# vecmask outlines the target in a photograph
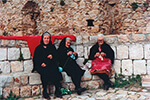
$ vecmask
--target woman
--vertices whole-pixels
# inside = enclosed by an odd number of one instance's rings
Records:
[[[97,43],[93,46],[92,47],[90,50],[90,52],[89,59],[92,60],[92,65],[90,71],[92,75],[97,75],[102,79],[104,80],[104,85],[103,85],[105,90],[108,90],[110,86],[111,88],[113,85],[109,78],[110,74],[111,66],[114,62],[114,52],[110,46],[104,42],[104,36],[103,34],[99,34],[97,39]]]
[[[81,88],[80,84],[81,82],[81,78],[83,75],[85,71],[81,69],[79,65],[77,64],[75,60],[79,57],[78,56],[76,52],[74,52],[74,50],[70,47],[71,43],[71,39],[68,37],[66,38],[64,38],[59,45],[58,52],[58,58],[59,64],[67,74],[67,75],[71,77],[72,81],[73,82],[75,86],[75,90],[76,90],[78,95],[82,95],[80,94],[87,89],[84,88]]]
[[[60,81],[63,79],[61,74],[58,69],[58,67],[56,61],[56,49],[54,45],[53,46],[50,40],[50,36],[51,37],[49,33],[48,32],[44,32],[46,33],[42,33],[44,34],[42,35],[40,44],[36,47],[34,54],[33,61],[34,67],[33,71],[37,71],[41,76],[41,78],[43,89],[43,97],[45,98],[49,98],[49,96],[47,92],[47,86],[49,82],[53,83],[55,86],[55,96],[58,97],[62,97],[60,89],[61,87]]]

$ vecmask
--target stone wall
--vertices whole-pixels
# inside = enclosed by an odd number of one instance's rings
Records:
[[[41,94],[42,88],[40,79],[40,75],[37,73],[31,73],[31,71],[33,67],[32,58],[26,41],[14,40],[0,40],[0,91],[0,95],[8,96],[9,92],[11,91],[17,95],[22,97]],[[114,71],[118,74],[121,73],[126,76],[131,76],[132,74],[136,75],[138,74],[142,76],[142,77],[150,75],[150,35],[138,34],[128,34],[126,35],[106,35],[106,42],[109,43],[115,52],[115,62],[113,66],[111,67],[116,70]],[[78,51],[79,57],[77,60],[78,64],[82,67],[81,68],[87,70],[82,78],[82,82],[81,85],[85,87],[92,88],[96,88],[100,87],[103,83],[103,81],[97,77],[95,76],[91,76],[88,70],[87,66],[89,66],[88,63],[85,65],[83,65],[83,61],[88,58],[90,48],[96,42],[97,38],[96,36],[91,36],[87,37],[87,39],[82,38],[82,36],[77,36],[77,40],[72,46],[77,53]],[[74,89],[74,86],[71,81],[70,77],[67,76],[65,72],[63,72],[64,81],[62,82],[64,87],[68,88],[72,90]],[[56,40],[55,43],[56,47],[60,40]],[[54,89],[53,87],[52,87],[51,88],[52,93]],[[17,61],[22,58],[24,59],[21,61]]]
[[[52,34],[73,34],[77,36],[79,36],[79,35],[83,37],[86,35],[90,36],[98,33],[109,34],[121,34],[138,33],[142,33],[149,32],[150,33],[149,20],[150,22],[150,13],[149,11],[150,9],[148,5],[146,10],[143,4],[145,1],[149,2],[149,0],[17,0],[6,0],[6,2],[1,2],[4,0],[0,0],[0,35],[13,36],[21,36],[25,34],[28,35],[33,35],[40,34],[46,31],[50,32]],[[131,5],[134,1],[138,4],[138,8],[134,11]]]

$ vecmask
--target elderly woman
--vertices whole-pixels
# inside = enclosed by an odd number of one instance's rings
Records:
[[[106,43],[104,41],[104,36],[103,34],[99,34],[97,39],[97,43],[95,45],[94,44],[90,50],[90,52],[89,59],[92,60],[92,64],[90,65],[92,65],[90,71],[92,75],[96,75],[100,77],[102,80],[103,78],[104,84],[104,90],[108,90],[110,86],[111,88],[113,85],[109,78],[110,74],[111,66],[114,62],[114,52],[112,48]]]
[[[56,62],[56,49],[54,45],[52,44],[51,39],[50,41],[51,36],[48,32],[44,32],[46,33],[42,33],[44,34],[42,35],[40,44],[36,47],[34,54],[33,60],[34,68],[32,72],[35,71],[36,71],[40,74],[43,88],[43,97],[46,98],[50,98],[47,92],[47,86],[49,82],[53,83],[55,86],[55,96],[58,97],[62,97],[60,89],[61,87],[60,81],[63,79],[61,74],[58,69],[58,66]]]
[[[67,74],[67,75],[71,77],[72,81],[73,82],[75,86],[75,90],[76,90],[78,95],[82,95],[80,94],[87,89],[84,88],[81,88],[80,84],[81,82],[81,78],[83,75],[85,71],[81,69],[79,65],[77,64],[75,60],[78,58],[78,54],[75,52],[74,51],[70,46],[71,44],[71,39],[68,37],[67,37],[63,39],[59,45],[58,52],[58,58],[59,64]]]

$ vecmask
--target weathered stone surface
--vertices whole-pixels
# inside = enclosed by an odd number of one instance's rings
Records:
[[[23,86],[22,88],[21,86],[20,95],[22,97],[29,97],[31,94],[31,86]]]
[[[117,59],[128,59],[128,54],[129,56],[128,52],[128,48],[129,50],[128,46],[124,45],[120,45],[118,46],[117,47]]]
[[[91,80],[92,79],[92,75],[90,74],[89,70],[86,70],[82,78],[83,81]]]
[[[146,70],[148,75],[150,75],[150,60],[147,60],[147,70]]]
[[[40,74],[36,73],[33,73],[29,75],[29,84],[32,85],[41,84]]]
[[[2,88],[0,88],[0,95],[2,95]]]
[[[76,44],[82,44],[83,42],[82,37],[81,36],[77,36],[76,39]]]
[[[27,85],[28,83],[28,75],[22,74],[16,74],[18,75],[14,75],[14,84],[17,85]]]
[[[3,95],[6,99],[7,96],[9,96],[10,90],[10,89],[11,88],[7,87],[3,89]]]
[[[6,60],[7,58],[7,48],[0,48],[0,60]]]
[[[17,96],[21,95],[18,93],[20,93],[19,89],[20,91],[19,87],[13,87],[12,89],[12,93],[16,95]]]
[[[120,35],[118,36],[118,40],[121,44],[122,43],[130,42],[129,35]]]
[[[87,59],[88,59],[89,52],[88,51],[88,47],[84,47],[84,58]]]
[[[77,46],[77,48],[76,52],[77,52],[79,57],[83,57],[83,52],[84,52],[83,48],[84,50],[83,46]]]
[[[144,57],[143,50],[143,46],[140,44],[136,44],[134,45],[130,45],[129,48],[129,56],[130,54],[129,58],[132,59],[142,59]]]
[[[33,61],[31,60],[27,60],[25,61],[24,62],[24,72],[31,72],[33,68]]]
[[[19,72],[23,71],[23,62],[17,61],[12,61],[11,64],[11,68],[12,72]]]
[[[144,41],[146,39],[145,36],[146,35],[138,34],[132,34],[132,38],[133,42]]]
[[[13,77],[8,75],[0,75],[0,87],[4,87],[11,86],[13,82]]]
[[[95,89],[99,88],[100,84],[98,81],[89,81],[88,83],[89,89]]]
[[[119,60],[115,60],[113,66],[115,70],[116,73],[119,74],[121,73],[120,68],[121,70],[121,61]]]
[[[23,55],[23,58],[26,59],[30,59],[30,53],[29,48],[22,48],[21,51]]]
[[[83,66],[84,58],[78,58],[76,61],[79,66],[82,67]]]
[[[125,75],[132,75],[133,73],[133,67],[132,60],[122,60],[122,74]]]
[[[64,82],[72,82],[71,77],[70,77],[65,73],[67,72],[62,72]]]
[[[150,59],[150,44],[146,44],[144,45],[145,55],[145,59]]]
[[[90,43],[96,43],[97,41],[97,36],[91,36],[89,37]]]
[[[10,73],[10,67],[11,67],[9,62],[7,61],[3,61],[5,62],[0,62],[0,68],[2,72],[2,74],[6,74]]]
[[[17,60],[20,56],[20,52],[19,48],[8,48],[8,60]]]
[[[38,86],[32,86],[32,94],[33,96],[41,94],[40,93],[40,87]]]
[[[142,75],[146,74],[146,68],[145,64],[146,64],[145,60],[134,60],[133,62],[134,74],[136,75],[140,74],[138,75],[144,74]]]

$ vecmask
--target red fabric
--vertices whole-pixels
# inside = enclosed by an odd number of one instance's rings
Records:
[[[29,36],[23,35],[25,36],[0,36],[0,39],[13,39],[27,41],[30,52],[32,57],[34,56],[34,51],[36,47],[40,44],[41,36]],[[74,42],[76,39],[77,38],[73,35],[58,35],[54,36],[55,35],[51,36],[51,40],[54,45],[54,40],[57,39],[62,39],[66,37],[67,37],[71,38]]]
[[[110,74],[111,66],[111,60],[107,58],[103,58],[103,60],[99,59],[101,58],[96,58],[96,59],[92,61],[92,65],[90,71],[91,74],[102,73],[106,73],[108,76]]]

